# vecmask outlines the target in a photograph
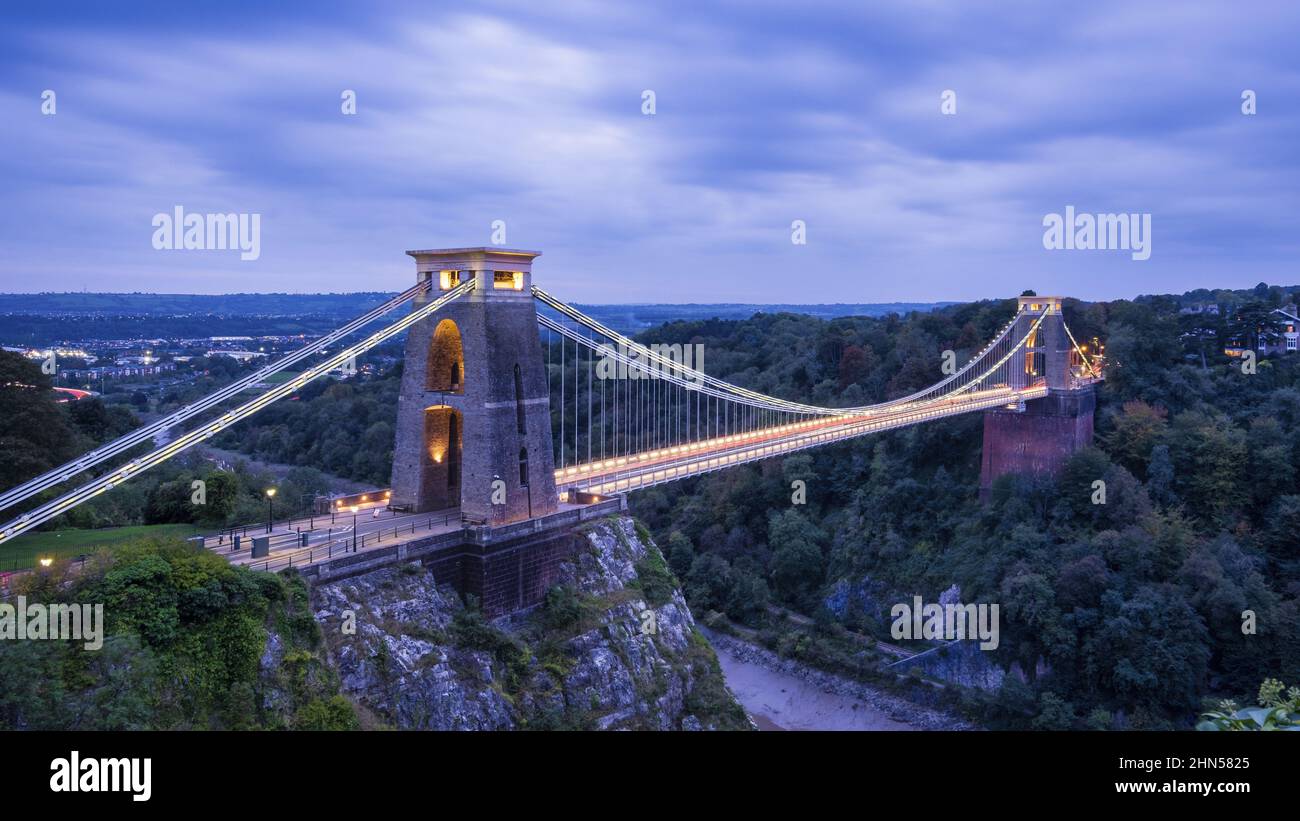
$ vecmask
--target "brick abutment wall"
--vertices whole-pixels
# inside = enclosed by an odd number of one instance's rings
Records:
[[[620,497],[584,507],[502,527],[468,527],[460,531],[435,535],[388,547],[345,555],[302,568],[298,571],[314,584],[325,584],[395,564],[418,561],[430,570],[438,583],[451,585],[460,595],[476,597],[485,615],[496,617],[540,604],[548,588],[558,581],[561,565],[575,556],[586,540],[574,530],[581,523],[621,513],[626,509],[625,499]]]
[[[1092,444],[1095,403],[1095,395],[1092,388],[1082,390],[1053,390],[1045,397],[1027,402],[1023,412],[997,410],[985,412],[981,463],[980,496],[982,500],[988,500],[994,480],[1004,475],[1012,474],[1056,476],[1073,453]]]

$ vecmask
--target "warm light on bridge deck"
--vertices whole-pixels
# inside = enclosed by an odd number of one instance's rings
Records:
[[[1047,395],[1046,385],[1020,389],[1002,386],[959,397],[949,396],[923,402],[908,403],[884,412],[851,414],[782,425],[649,451],[631,456],[576,465],[555,472],[557,482],[590,492],[616,493],[794,451],[812,446],[962,413],[1002,406],[1017,408],[1022,401]],[[1014,396],[1016,401],[1007,404],[1007,396]],[[738,446],[744,449],[727,453]]]

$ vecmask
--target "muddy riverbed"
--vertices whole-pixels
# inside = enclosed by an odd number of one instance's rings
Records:
[[[788,659],[781,659],[763,648],[708,631],[707,635],[716,652],[728,686],[760,730],[847,730],[902,731],[933,729],[973,729],[968,723],[939,711],[916,705],[863,684],[804,667]]]

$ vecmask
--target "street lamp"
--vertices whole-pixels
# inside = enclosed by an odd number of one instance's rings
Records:
[[[268,488],[266,491],[266,495],[268,499],[268,518],[266,531],[268,535],[272,532],[273,510],[273,499],[276,493],[276,488]]]
[[[357,513],[359,509],[357,505],[352,505],[350,509],[352,513],[353,521],[353,552],[356,552],[357,548]]]

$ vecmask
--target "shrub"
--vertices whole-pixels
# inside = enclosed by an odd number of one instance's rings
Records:
[[[308,703],[295,714],[293,725],[294,730],[322,731],[357,730],[358,722],[353,706],[342,695],[335,695],[327,699],[317,699]]]

